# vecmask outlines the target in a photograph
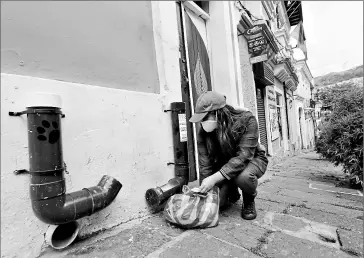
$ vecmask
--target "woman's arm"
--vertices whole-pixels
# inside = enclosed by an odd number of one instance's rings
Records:
[[[259,143],[258,142],[259,137],[258,124],[256,118],[253,116],[251,116],[248,121],[245,132],[242,136],[239,143],[237,155],[229,160],[219,171],[225,178],[229,180],[234,178],[244,170],[250,161],[254,158],[255,150]]]
[[[197,136],[198,157],[199,166],[200,182],[204,179],[212,174],[212,166],[211,161],[208,154],[205,140],[204,139],[199,132]]]

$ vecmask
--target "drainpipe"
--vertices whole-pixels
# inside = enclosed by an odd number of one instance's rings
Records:
[[[47,232],[49,243],[53,248],[60,249],[66,247],[76,238],[79,228],[77,220],[83,217],[88,216],[107,207],[115,198],[121,189],[122,185],[119,181],[110,176],[104,175],[96,186],[88,187],[78,191],[66,194],[66,187],[64,175],[65,165],[63,158],[61,126],[61,116],[63,117],[60,106],[60,100],[59,96],[48,94],[37,94],[37,105],[32,105],[27,107],[26,111],[20,112],[10,112],[9,115],[18,116],[27,113],[29,162],[30,166],[29,172],[30,176],[30,198],[35,216],[43,222],[49,224],[58,226],[49,227],[51,232]]]
[[[189,180],[189,171],[188,156],[187,145],[186,108],[184,102],[175,102],[171,104],[171,110],[166,110],[163,112],[171,112],[172,124],[173,135],[174,155],[174,162],[167,163],[167,165],[175,165],[175,177],[169,180],[168,183],[158,187],[149,189],[146,191],[145,198],[148,206],[151,213],[155,213],[160,211],[168,198],[172,196],[177,193],[181,192],[183,185],[187,184]]]

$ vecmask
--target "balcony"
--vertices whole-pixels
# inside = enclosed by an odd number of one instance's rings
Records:
[[[290,75],[288,67],[286,63],[279,63],[281,64],[277,64],[274,69],[274,75],[279,81],[283,83],[289,79]]]
[[[277,60],[274,70],[274,75],[280,82],[285,83],[286,87],[290,90],[294,91],[297,89],[298,83],[298,78],[293,67],[289,58],[284,58],[286,59]]]
[[[294,91],[298,89],[297,88],[298,83],[291,77],[285,82],[286,87],[290,90]]]

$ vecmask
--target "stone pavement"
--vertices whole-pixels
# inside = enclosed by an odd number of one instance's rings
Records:
[[[337,178],[342,176],[340,169],[332,166],[329,162],[320,159],[313,151],[293,157],[287,158],[281,163],[270,168],[260,180],[256,202],[258,217],[252,221],[246,221],[240,218],[240,212],[241,200],[220,213],[220,221],[218,227],[200,230],[181,230],[165,222],[161,213],[137,221],[133,221],[121,227],[74,244],[62,252],[48,249],[39,257],[159,257],[163,258],[208,257],[341,257],[363,257],[363,193],[344,186],[337,187],[339,182]]]

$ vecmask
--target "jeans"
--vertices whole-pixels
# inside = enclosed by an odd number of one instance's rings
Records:
[[[229,193],[229,191],[237,191],[236,186],[240,188],[244,196],[245,195],[252,196],[256,196],[257,192],[256,191],[258,184],[258,179],[264,175],[264,173],[258,167],[251,163],[249,163],[245,169],[235,178],[230,180],[225,180],[216,185],[220,188],[220,206],[223,206],[227,204]]]

